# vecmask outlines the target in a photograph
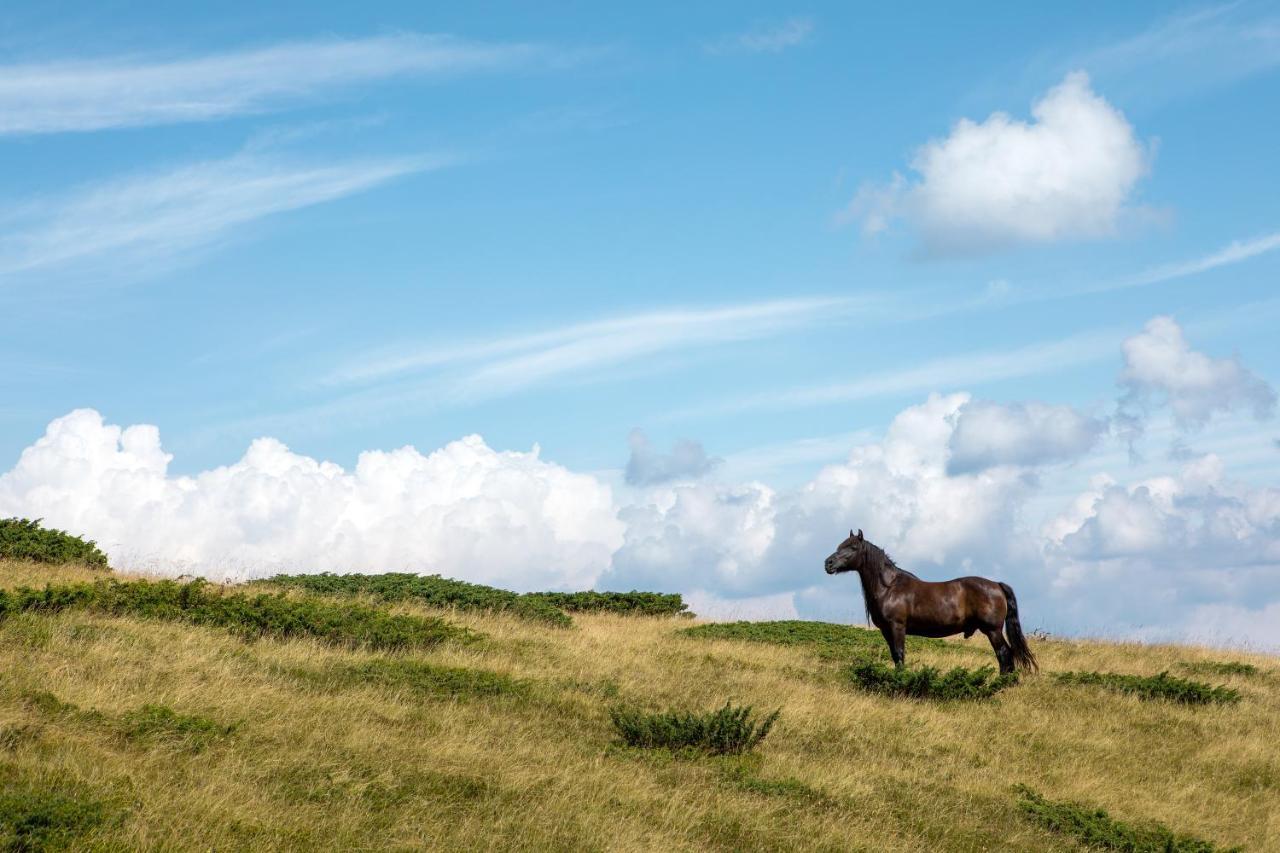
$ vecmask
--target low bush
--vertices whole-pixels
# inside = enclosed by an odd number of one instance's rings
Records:
[[[385,602],[415,601],[429,606],[488,612],[506,612],[519,617],[558,627],[569,627],[572,619],[554,604],[540,599],[493,587],[445,578],[438,575],[423,576],[409,573],[345,574],[323,574],[277,575],[260,582],[272,585],[299,589],[315,594],[329,596],[351,596],[366,595]]]
[[[628,592],[608,592],[583,591],[579,592],[537,592],[524,594],[525,599],[542,601],[562,610],[573,612],[605,612],[626,615],[655,616],[680,616],[693,617],[681,595],[634,591]]]
[[[781,713],[779,709],[761,718],[753,718],[751,706],[734,707],[727,701],[725,706],[715,711],[699,713],[672,711],[651,713],[632,706],[616,705],[610,711],[610,718],[622,741],[628,746],[648,749],[695,750],[713,754],[742,754],[755,748],[769,733]]]
[[[80,847],[76,840],[107,821],[108,811],[104,804],[91,796],[78,785],[66,784],[38,784],[10,776],[0,779],[0,849],[8,851],[50,851]]]
[[[1219,847],[1210,842],[1190,836],[1177,834],[1160,824],[1152,822],[1139,825],[1122,822],[1110,817],[1104,810],[1075,803],[1050,801],[1025,785],[1018,785],[1015,789],[1019,795],[1018,808],[1030,818],[1049,830],[1071,836],[1089,847],[1137,853],[1227,853],[1241,849]]]
[[[39,519],[31,520],[16,518],[0,519],[0,559],[21,560],[53,564],[82,564],[95,568],[108,569],[107,556],[97,548],[95,543],[59,530],[42,527]]]
[[[338,645],[389,650],[426,646],[452,639],[465,639],[470,633],[439,619],[390,614],[385,611],[354,603],[337,603],[316,599],[296,600],[269,594],[248,595],[223,591],[201,580],[184,584],[171,581],[127,581],[103,580],[92,583],[50,585],[40,590],[22,588],[12,591],[0,590],[0,619],[21,612],[53,613],[73,609],[221,627],[246,638],[269,637],[280,639],[307,637]]]
[[[848,671],[851,682],[860,689],[886,695],[946,701],[987,699],[1017,682],[1016,674],[997,675],[991,666],[972,669],[957,667],[945,672],[933,667],[898,668],[876,661],[863,661],[855,664]]]
[[[1179,667],[1190,673],[1225,676],[1235,675],[1246,676],[1256,676],[1260,671],[1258,667],[1249,663],[1230,661],[1197,661],[1193,662],[1180,662]]]
[[[785,645],[814,647],[823,657],[842,658],[889,657],[888,647],[880,632],[856,626],[798,620],[784,621],[712,623],[685,628],[681,633],[694,638],[738,640]],[[941,639],[907,637],[907,651],[938,650],[952,648]]]
[[[1144,676],[1080,671],[1055,673],[1055,677],[1060,683],[1102,687],[1112,691],[1135,695],[1144,700],[1166,700],[1186,704],[1224,704],[1238,702],[1241,697],[1239,691],[1223,686],[1212,686],[1206,683],[1179,678],[1163,672],[1155,676]]]

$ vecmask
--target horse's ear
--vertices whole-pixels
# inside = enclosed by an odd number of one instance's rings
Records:
[[[860,541],[864,539],[863,532],[860,528],[857,533],[857,537]]]
[[[850,529],[849,534],[849,538],[853,538],[854,537],[854,533],[852,529]]]

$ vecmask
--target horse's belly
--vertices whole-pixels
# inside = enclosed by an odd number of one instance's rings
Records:
[[[907,633],[911,635],[935,638],[941,638],[961,633],[965,630],[963,625],[939,624],[929,622],[909,621],[907,625]]]

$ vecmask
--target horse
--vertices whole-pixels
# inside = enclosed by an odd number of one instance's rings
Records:
[[[855,535],[851,529],[849,536],[825,561],[825,571],[831,575],[851,571],[859,573],[868,615],[888,643],[895,667],[902,668],[905,661],[905,635],[944,637],[962,633],[967,639],[979,630],[990,640],[1002,673],[1011,673],[1018,669],[1034,671],[1039,667],[1020,626],[1016,597],[1009,584],[971,576],[943,582],[928,582],[897,566],[884,550],[866,540],[860,528]]]

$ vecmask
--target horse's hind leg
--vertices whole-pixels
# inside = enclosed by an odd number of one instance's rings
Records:
[[[999,663],[1001,674],[1012,673],[1014,669],[1013,655],[1001,628],[997,627],[993,629],[984,629],[984,633],[990,641]]]

